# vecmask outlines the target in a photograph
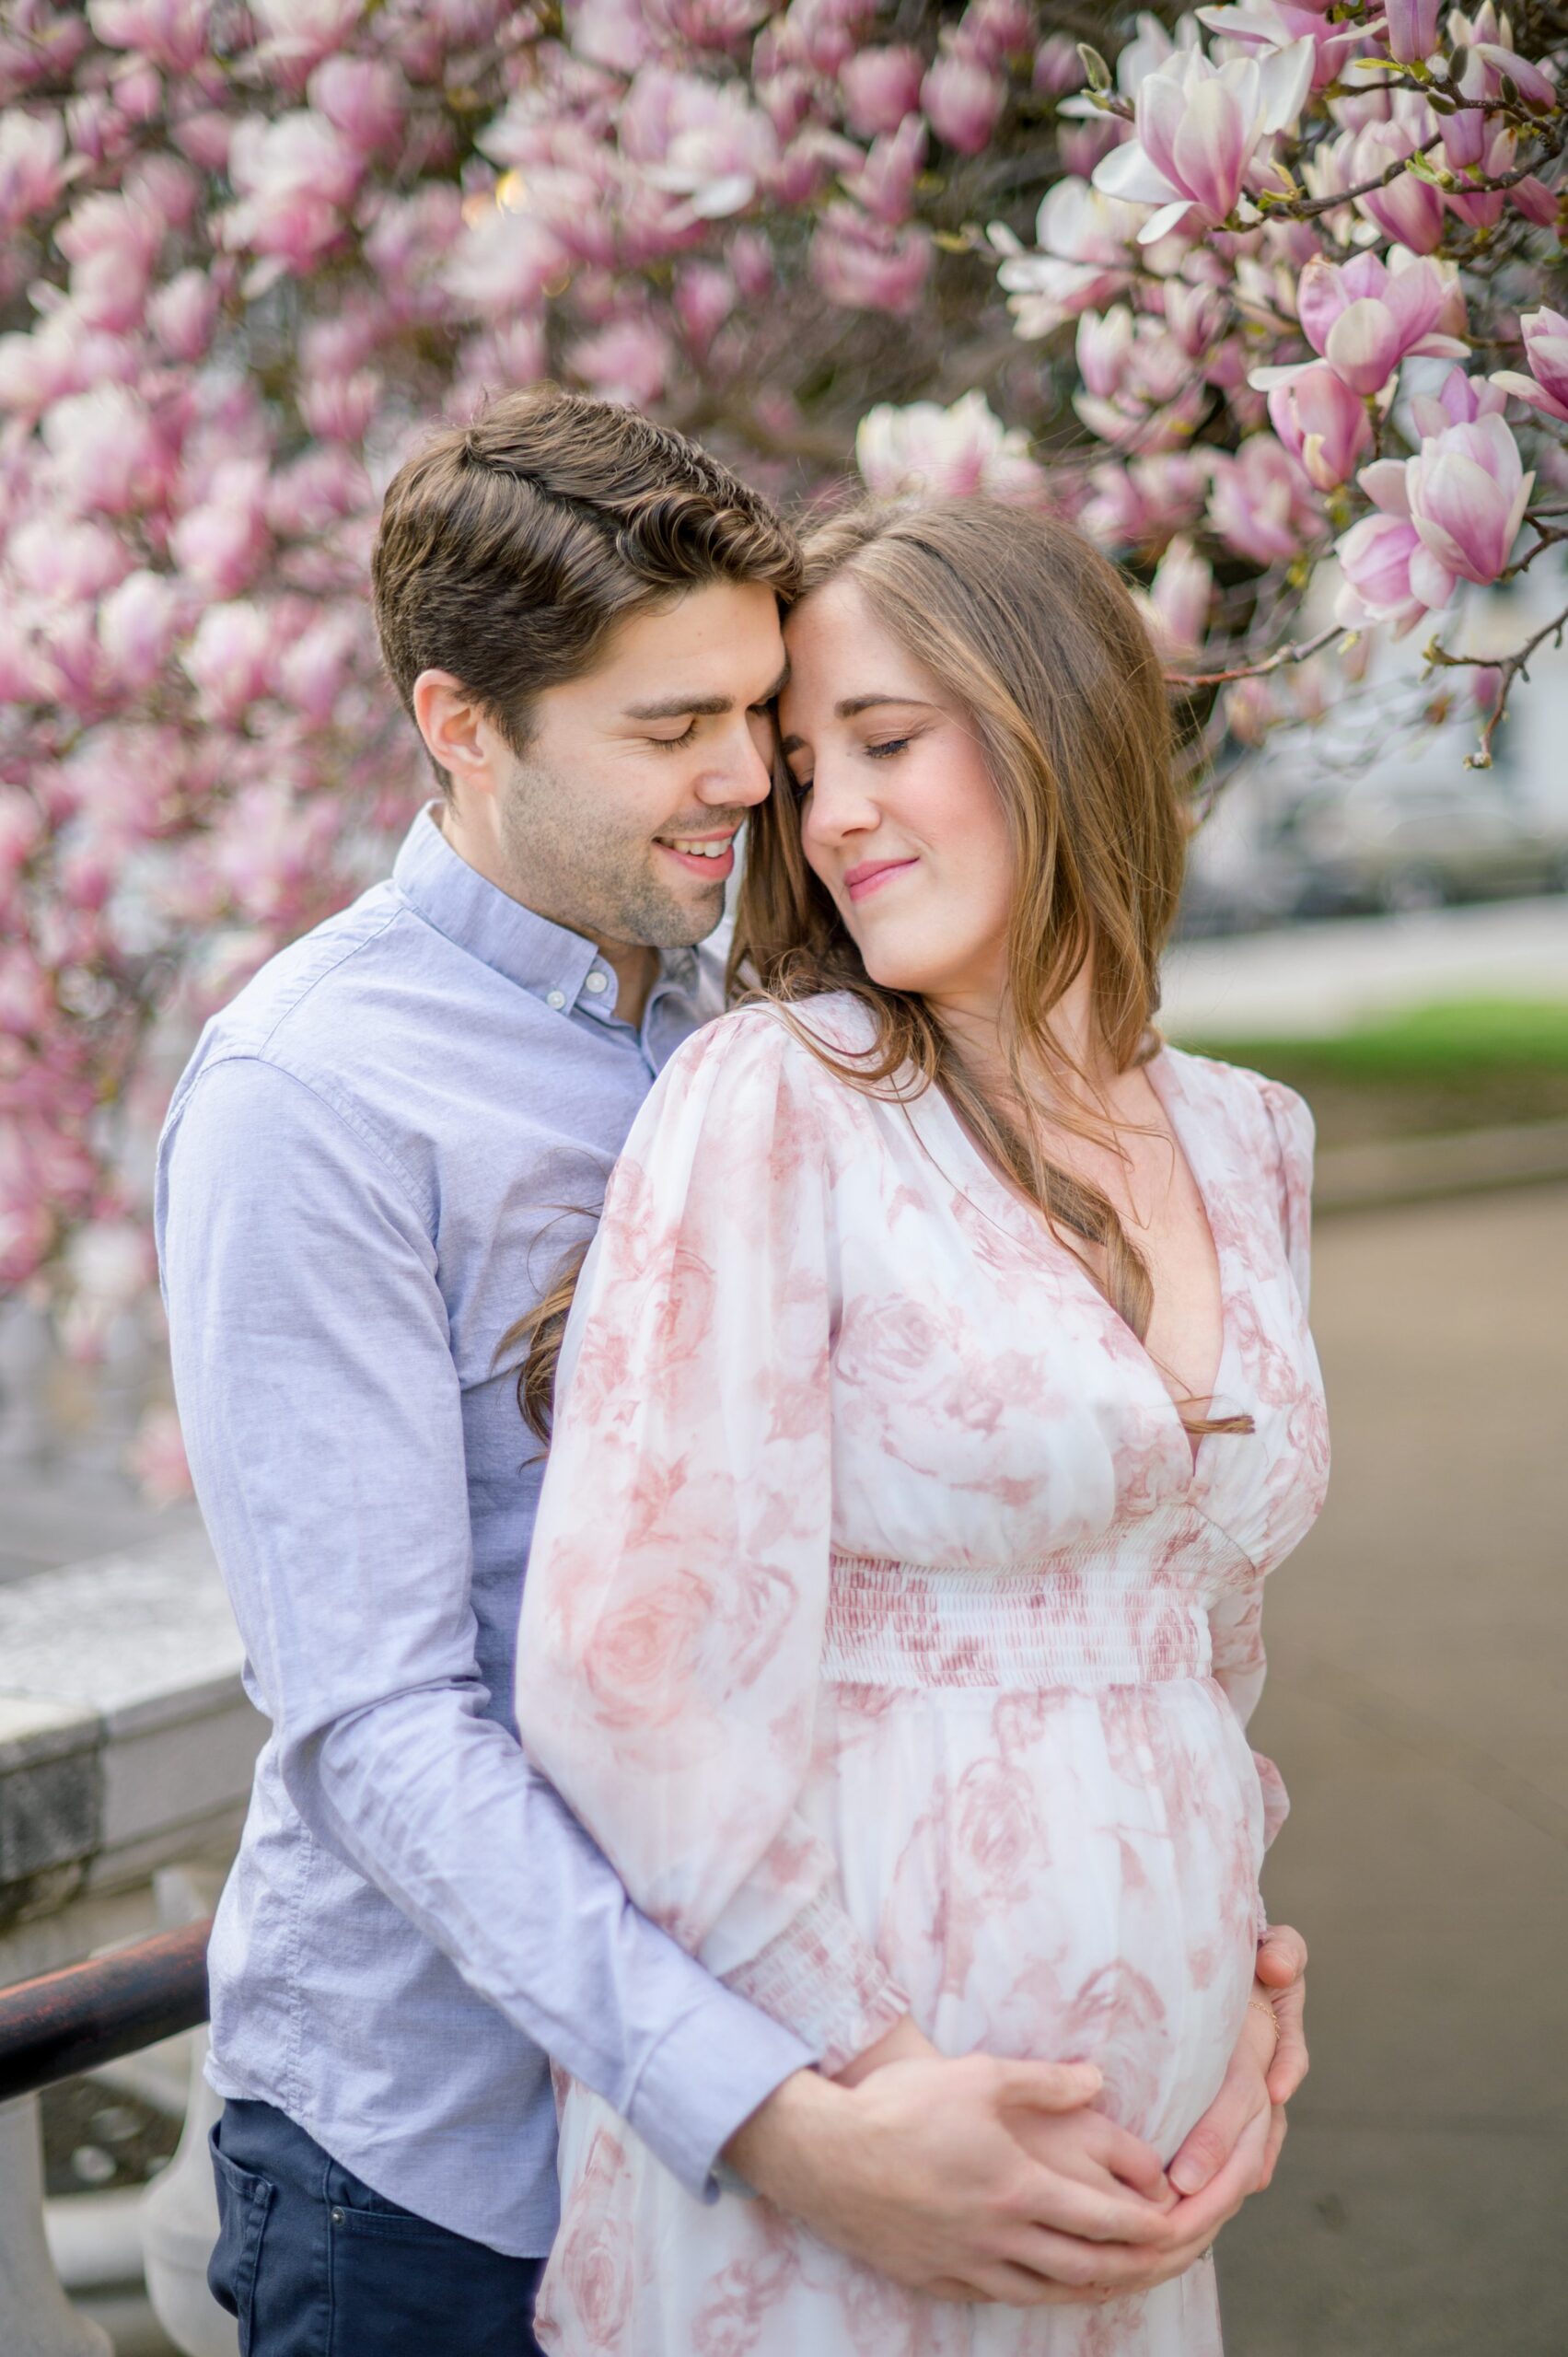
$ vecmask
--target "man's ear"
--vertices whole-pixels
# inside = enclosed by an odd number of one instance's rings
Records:
[[[470,692],[450,672],[431,668],[418,674],[412,693],[415,721],[430,755],[452,780],[454,790],[493,795],[497,783],[494,764],[494,733]]]

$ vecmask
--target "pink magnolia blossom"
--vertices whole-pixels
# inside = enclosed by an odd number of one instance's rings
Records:
[[[740,89],[660,69],[649,69],[638,76],[622,126],[622,140],[652,187],[683,199],[687,216],[693,220],[720,220],[740,212],[754,201],[761,184],[778,162],[779,142],[773,127]]]
[[[254,582],[266,557],[269,542],[265,520],[266,472],[259,461],[235,458],[215,467],[204,500],[185,512],[173,526],[169,535],[170,552],[190,579],[218,598],[233,598]]]
[[[152,265],[166,226],[156,212],[122,195],[101,192],[84,197],[57,232],[59,249],[71,263],[70,296],[75,313],[87,326],[116,331],[138,325]]]
[[[483,316],[499,317],[537,308],[549,285],[563,276],[567,261],[566,250],[553,230],[531,215],[490,209],[466,229],[447,268],[447,284],[458,300]]]
[[[1006,225],[993,223],[987,233],[993,249],[1002,256],[997,280],[1008,296],[1016,333],[1028,339],[1046,336],[1067,319],[1109,302],[1127,285],[1129,275],[1129,251],[1143,216],[1139,207],[1108,197],[1089,183],[1075,177],[1057,182],[1041,202],[1035,226],[1035,250],[1026,250]]]
[[[894,229],[876,222],[848,203],[829,204],[811,244],[810,267],[817,283],[830,300],[845,306],[897,314],[913,310],[923,293],[930,269],[932,247],[929,232],[915,226]]]
[[[1086,530],[1103,545],[1115,550],[1151,550],[1164,547],[1175,533],[1197,523],[1202,514],[1207,485],[1204,464],[1188,451],[1138,457],[1124,464],[1100,462],[1091,471],[1092,491],[1080,519]]]
[[[99,644],[122,689],[134,691],[147,686],[163,672],[182,626],[182,601],[175,584],[165,576],[143,568],[131,574],[101,601],[98,623]]]
[[[1537,226],[1559,228],[1562,217],[1560,195],[1533,175],[1527,175],[1506,192],[1511,205]]]
[[[1233,551],[1262,567],[1292,563],[1321,532],[1321,522],[1312,488],[1300,466],[1272,434],[1261,433],[1247,436],[1234,456],[1216,453],[1213,460],[1208,512],[1211,529]]]
[[[907,116],[893,134],[875,138],[861,168],[844,178],[844,187],[853,199],[874,218],[894,227],[908,222],[913,209],[915,184],[926,157],[926,127],[917,115]]]
[[[1412,396],[1410,405],[1411,422],[1422,439],[1443,434],[1450,425],[1473,424],[1481,417],[1504,414],[1507,393],[1487,378],[1467,377],[1460,368],[1449,369],[1436,395],[1423,393]]]
[[[1332,490],[1350,480],[1371,441],[1371,427],[1365,404],[1326,362],[1317,362],[1296,371],[1268,391],[1268,414],[1280,441],[1319,491]]]
[[[1044,96],[1058,97],[1078,90],[1085,82],[1085,70],[1074,41],[1069,33],[1061,32],[1049,35],[1036,50],[1031,87]]]
[[[358,442],[381,406],[383,382],[377,372],[366,369],[346,376],[339,375],[308,379],[299,386],[298,401],[301,418],[311,433],[323,441]]]
[[[1179,53],[1144,80],[1135,96],[1134,137],[1110,152],[1094,170],[1094,185],[1111,196],[1157,208],[1137,235],[1146,244],[1177,226],[1214,226],[1232,215],[1261,143],[1297,121],[1309,91],[1316,55],[1311,41],[1297,41],[1258,61],[1249,56],[1216,67],[1195,50]]]
[[[919,51],[908,46],[870,47],[862,50],[846,63],[840,77],[847,121],[854,131],[865,138],[896,131],[906,116],[919,110],[924,66]]]
[[[246,248],[296,272],[309,268],[344,232],[344,211],[360,185],[365,159],[325,116],[309,110],[298,110],[269,122],[251,116],[238,125],[230,148],[229,171],[239,200],[230,210],[223,226],[224,241],[232,248]]]
[[[362,617],[354,612],[324,609],[281,655],[276,667],[276,686],[281,698],[310,726],[325,727],[332,721],[340,695],[352,679],[364,653],[365,630]]]
[[[1405,169],[1386,185],[1370,191],[1354,200],[1357,210],[1392,239],[1418,254],[1432,254],[1443,238],[1446,215],[1443,192]],[[1330,152],[1341,187],[1360,186],[1416,152],[1436,130],[1423,100],[1416,99],[1414,120],[1407,113],[1394,119],[1370,122]],[[1394,93],[1397,100],[1409,94]]]
[[[1359,25],[1337,23],[1324,8],[1295,4],[1295,0],[1242,0],[1242,5],[1205,6],[1195,10],[1198,22],[1231,41],[1265,51],[1284,49],[1301,39],[1311,42],[1314,52],[1312,87],[1318,90],[1332,83],[1365,34]]]
[[[178,273],[150,297],[146,312],[147,327],[171,358],[192,364],[203,359],[210,348],[220,308],[220,291],[209,273],[192,267]]]
[[[56,401],[42,421],[42,438],[52,460],[52,481],[62,503],[74,512],[93,511],[109,515],[125,514],[157,502],[167,490],[170,472],[168,450],[146,408],[125,385],[109,385]]]
[[[1520,323],[1530,376],[1516,371],[1494,372],[1492,385],[1523,401],[1548,416],[1568,423],[1568,316],[1544,307],[1521,316]]]
[[[1501,415],[1486,414],[1424,439],[1402,470],[1410,517],[1423,543],[1423,554],[1412,560],[1411,586],[1429,606],[1446,602],[1458,577],[1484,585],[1496,580],[1505,568],[1534,485],[1534,475],[1524,470],[1515,438]],[[1448,587],[1437,596],[1441,575],[1447,578]]]
[[[68,603],[99,596],[118,585],[133,568],[131,556],[120,537],[106,526],[87,519],[66,521],[52,514],[33,518],[12,530],[6,539],[6,562],[23,588],[43,600]]]
[[[978,155],[991,140],[1005,105],[1006,85],[1002,76],[981,61],[954,50],[937,58],[923,78],[919,98],[924,112],[940,139],[962,155]]]
[[[95,37],[108,48],[134,51],[173,75],[187,75],[210,53],[210,0],[89,0],[87,17]]]
[[[621,319],[571,346],[568,357],[575,373],[600,396],[646,409],[655,405],[662,394],[671,370],[672,357],[668,340],[651,320]]]
[[[574,0],[569,11],[570,40],[575,55],[615,73],[631,75],[656,52],[656,37],[648,23],[641,0]]]
[[[311,108],[329,122],[359,155],[368,158],[396,146],[404,132],[409,99],[408,87],[397,67],[384,60],[339,55],[328,58],[312,72],[306,89]]]
[[[673,298],[675,310],[692,350],[701,356],[706,354],[716,333],[734,311],[739,295],[737,281],[728,269],[711,262],[692,262],[682,266],[676,275]]]
[[[232,725],[241,719],[250,705],[268,691],[273,633],[267,610],[254,602],[237,600],[210,606],[203,614],[182,659],[209,718]]]
[[[1426,59],[1438,46],[1437,29],[1443,0],[1384,0],[1387,41],[1390,56],[1406,64]]]
[[[1450,278],[1434,260],[1403,254],[1397,249],[1388,263],[1369,251],[1341,266],[1319,256],[1309,261],[1301,275],[1297,296],[1298,317],[1308,342],[1351,390],[1367,397],[1381,392],[1403,358],[1413,354],[1464,358],[1469,347],[1458,338],[1437,331],[1450,296]],[[1255,371],[1249,381],[1264,391],[1289,379],[1289,369],[1266,368]]]
[[[1343,580],[1335,603],[1335,619],[1348,630],[1381,625],[1397,640],[1409,633],[1432,609],[1411,585],[1411,561],[1426,553],[1403,503],[1402,469],[1395,462],[1379,462],[1389,465],[1401,481],[1379,497],[1377,488],[1368,484],[1379,511],[1355,523],[1334,546]]]
[[[315,64],[346,45],[361,15],[363,0],[250,0],[250,5],[267,37],[261,55],[297,85]]]
[[[1458,86],[1460,94],[1470,100],[1500,97],[1503,77],[1509,77],[1525,107],[1544,112],[1555,107],[1559,94],[1550,75],[1515,51],[1510,20],[1489,0],[1482,0],[1482,6],[1468,17],[1461,9],[1451,9],[1446,25],[1451,46],[1465,52],[1466,65]]]
[[[1037,30],[1036,10],[1029,0],[970,0],[953,32],[954,46],[961,53],[977,57],[989,66],[999,68],[1011,60],[1022,60],[1034,49]]]
[[[876,406],[862,418],[855,442],[856,465],[870,492],[878,498],[954,495],[980,492],[1004,499],[1039,497],[1043,484],[1041,470],[1028,454],[1028,436],[1016,429],[1005,429],[977,390],[946,409],[934,402]]]
[[[1197,553],[1191,541],[1179,536],[1170,542],[1156,571],[1150,589],[1140,601],[1160,653],[1168,659],[1195,656],[1205,635],[1213,591],[1213,572],[1210,563]]]
[[[0,234],[8,238],[36,215],[47,212],[59,198],[66,180],[64,129],[58,116],[35,116],[16,109],[0,113]]]

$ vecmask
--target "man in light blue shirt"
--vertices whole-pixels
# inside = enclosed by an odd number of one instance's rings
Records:
[[[721,975],[702,943],[719,920],[738,825],[768,790],[769,705],[784,663],[778,604],[795,586],[794,545],[762,502],[691,446],[627,412],[540,389],[436,436],[389,490],[374,568],[387,668],[428,748],[444,798],[416,818],[388,880],[272,961],[207,1028],[173,1098],[160,1152],[157,1219],[179,1401],[196,1484],[248,1649],[248,1687],[273,1725],[212,1945],[213,2080],[226,2104],[214,2146],[223,2229],[211,2277],[253,2357],[491,2357],[528,2348],[532,2283],[557,2222],[549,2058],[604,2095],[699,2199],[717,2199],[722,2156],[836,2241],[922,2288],[1028,2300],[1108,2273],[1108,2245],[1167,2262],[1154,2185],[1109,2204],[1030,2162],[1007,2130],[1008,2107],[1067,2107],[1093,2094],[1094,2073],[1045,2064],[902,2066],[852,2093],[819,2079],[799,2041],[726,1990],[632,1907],[607,1862],[523,1757],[511,1719],[514,1644],[540,1468],[515,1395],[522,1344],[502,1342],[598,1212],[606,1176],[652,1078],[680,1040],[720,1009]]]

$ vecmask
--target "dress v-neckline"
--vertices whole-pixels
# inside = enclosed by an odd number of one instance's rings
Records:
[[[961,1121],[945,1091],[934,1083],[930,1094],[936,1098],[948,1131],[984,1184],[1015,1212],[1028,1219],[1043,1247],[1094,1299],[1105,1316],[1129,1339],[1179,1431],[1190,1462],[1189,1494],[1207,1464],[1204,1452],[1217,1435],[1210,1432],[1194,1437],[1181,1421],[1180,1406],[1146,1346],[1104,1295],[1076,1254],[1057,1237],[1042,1215],[994,1169]],[[1230,1399],[1225,1380],[1234,1353],[1235,1330],[1229,1258],[1215,1224],[1214,1202],[1201,1144],[1195,1150],[1191,1128],[1182,1118],[1188,1109],[1180,1077],[1163,1048],[1144,1068],[1164,1113],[1174,1145],[1184,1159],[1209,1232],[1219,1291],[1220,1348],[1207,1400],[1211,1413]]]

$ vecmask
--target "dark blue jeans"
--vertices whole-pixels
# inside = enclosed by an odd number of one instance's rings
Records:
[[[207,2273],[214,2296],[238,2319],[240,2357],[540,2357],[530,2322],[542,2259],[510,2258],[416,2216],[372,2191],[277,2109],[261,2102],[228,2100],[212,2138],[221,2232]]]

